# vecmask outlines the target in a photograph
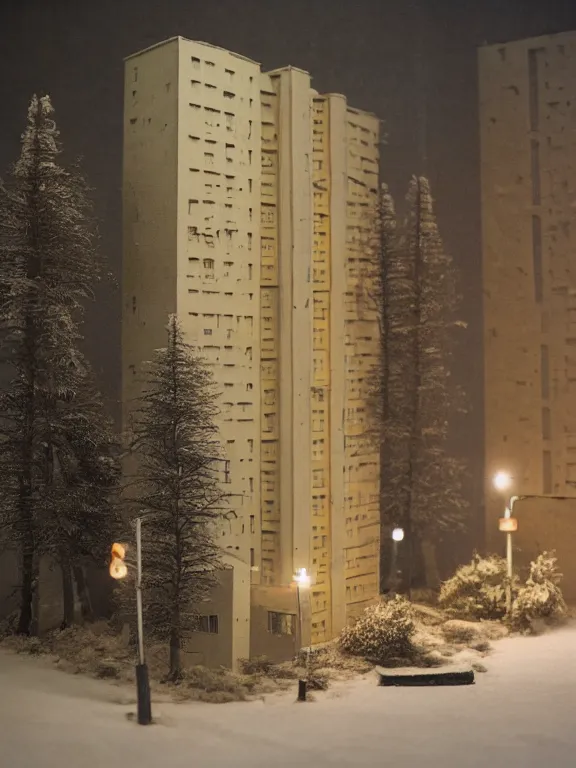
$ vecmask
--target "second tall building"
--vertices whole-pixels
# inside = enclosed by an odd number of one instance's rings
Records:
[[[199,662],[231,664],[248,655],[288,656],[296,646],[329,640],[378,593],[378,455],[370,439],[367,419],[370,379],[379,346],[377,318],[370,297],[371,251],[378,186],[379,121],[372,115],[349,108],[343,96],[314,93],[308,73],[291,67],[264,74],[255,62],[207,44],[174,38],[128,58],[125,73],[123,342],[123,409],[125,426],[139,391],[138,369],[164,341],[168,314],[178,314],[189,341],[212,365],[221,396],[220,432],[227,457],[221,480],[230,492],[230,508],[219,535],[230,573],[207,613],[217,610],[217,620],[203,622],[217,637],[192,639],[190,651]],[[294,572],[306,567],[312,581],[303,609],[305,621],[299,638]]]

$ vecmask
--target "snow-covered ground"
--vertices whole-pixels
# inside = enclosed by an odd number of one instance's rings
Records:
[[[218,705],[158,703],[154,709],[160,723],[146,728],[137,726],[126,717],[133,710],[132,691],[50,669],[48,661],[0,653],[0,765],[4,768],[54,768],[64,766],[83,768],[190,768],[248,766],[294,767],[299,766],[441,766],[445,768],[540,766],[558,768],[576,765],[576,627],[537,638],[517,638],[500,641],[486,661],[489,673],[478,675],[476,686],[447,688],[380,688],[372,677],[320,694],[314,703],[294,704],[294,696],[278,696],[264,703]]]

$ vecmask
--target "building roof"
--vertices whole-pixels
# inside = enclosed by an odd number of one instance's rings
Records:
[[[234,52],[213,44],[203,41],[193,40],[180,36],[175,36],[154,44],[146,48],[133,53],[123,59],[127,61],[149,51],[176,41],[182,41],[195,44],[222,51],[234,57],[260,66],[259,62],[253,60],[240,54]]]
[[[546,41],[559,42],[564,39],[573,39],[576,43],[576,31],[571,30],[528,38],[521,38],[503,41],[489,42],[485,42],[479,46],[480,50],[488,48],[500,48],[509,45],[528,45],[531,47],[538,47],[543,45]]]
[[[271,76],[277,75],[283,72],[288,71],[293,71],[301,73],[306,75],[311,76],[310,72],[294,66],[288,65],[289,66],[279,67],[274,69],[266,72],[264,74]]]

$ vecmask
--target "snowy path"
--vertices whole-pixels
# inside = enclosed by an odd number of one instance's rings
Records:
[[[488,674],[477,676],[477,686],[457,688],[409,689],[378,688],[373,678],[324,694],[314,703],[295,705],[292,697],[278,697],[266,703],[219,705],[193,704],[188,705],[158,704],[155,708],[161,724],[142,729],[126,719],[125,714],[134,710],[129,690],[52,670],[46,661],[0,654],[0,767],[5,768],[54,768],[68,765],[77,768],[192,768],[241,766],[283,768],[301,766],[366,766],[466,768],[493,766],[562,768],[576,765],[576,627],[538,638],[504,640],[487,660]]]

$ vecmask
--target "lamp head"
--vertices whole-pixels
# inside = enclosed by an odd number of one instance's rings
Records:
[[[398,542],[402,541],[404,538],[404,531],[402,528],[396,527],[392,532],[392,537],[393,541]]]
[[[499,471],[494,475],[493,480],[493,485],[496,490],[500,492],[504,492],[509,490],[512,485],[512,477],[508,472],[504,471]]]
[[[307,572],[307,568],[299,568],[294,576],[294,580],[299,587],[310,587],[310,576]]]

